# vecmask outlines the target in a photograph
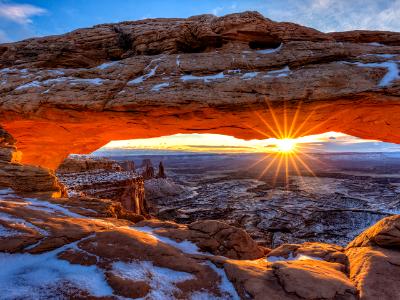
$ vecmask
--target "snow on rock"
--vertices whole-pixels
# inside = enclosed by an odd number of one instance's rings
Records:
[[[64,216],[75,218],[85,218],[87,217],[72,212],[66,208],[61,205],[52,203],[44,200],[39,200],[35,198],[23,198],[16,195],[12,189],[2,189],[0,192],[0,202],[12,203],[15,205],[19,205],[24,206],[29,209],[35,210],[42,211],[52,214],[60,214]],[[18,203],[9,199],[18,199]]]
[[[241,77],[241,79],[248,80],[249,80],[256,77],[259,73],[260,72],[246,72],[248,73],[244,73]]]
[[[2,197],[12,195],[14,195],[14,191],[10,188],[5,188],[7,189],[0,189],[0,199],[2,199]]]
[[[207,82],[209,82],[213,80],[226,78],[225,77],[223,72],[220,72],[220,73],[213,75],[200,76],[188,75],[182,75],[180,79],[185,82],[188,81],[202,80],[206,83]]]
[[[388,86],[395,80],[396,80],[400,79],[400,75],[399,73],[400,71],[396,61],[386,61],[385,62],[373,63],[368,63],[354,62],[356,63],[346,62],[349,64],[353,64],[358,66],[359,67],[381,68],[386,68],[388,71],[378,84],[379,87],[383,87]]]
[[[293,253],[290,253],[289,257],[285,258],[286,257],[276,256],[271,256],[266,258],[266,259],[268,262],[287,261],[293,261],[310,260],[322,260],[321,258],[308,256],[307,255],[299,254],[294,257],[293,258]]]
[[[392,58],[396,56],[396,54],[366,54],[362,56],[372,56],[382,58],[388,59]]]
[[[128,81],[127,85],[134,85],[139,84],[143,82],[149,78],[155,75],[156,73],[157,68],[158,70],[159,65],[157,65],[151,69],[150,70],[147,74],[140,76],[132,80]],[[152,63],[153,62],[160,59],[155,59],[157,60],[152,60],[150,63],[144,70],[148,69],[149,67]]]
[[[20,235],[21,235],[21,232],[18,231],[10,228],[8,228],[0,224],[0,238],[9,237]]]
[[[11,215],[4,212],[0,212],[0,220],[1,220],[8,223],[6,224],[20,226],[29,229],[29,228],[34,230],[41,234],[41,235],[46,236],[48,235],[47,231],[46,231],[23,219],[21,219]]]
[[[190,254],[205,254],[201,252],[200,252],[198,246],[193,243],[189,241],[187,241],[177,242],[172,239],[158,235],[153,231],[157,230],[162,228],[153,228],[148,226],[145,226],[141,227],[128,227],[131,229],[149,234],[151,236],[157,240],[180,250],[185,253]]]
[[[100,85],[104,83],[104,79],[98,78],[86,78],[66,77],[58,77],[60,78],[47,79],[49,80],[42,81],[38,81],[36,80],[19,86],[14,89],[17,90],[21,90],[40,87],[47,86],[62,82],[66,82],[69,84],[74,85],[83,84],[96,85]]]
[[[14,90],[21,90],[30,88],[41,87],[41,83],[40,82],[35,80],[35,81],[30,82],[19,86]]]
[[[148,261],[133,261],[129,263],[119,262],[113,263],[112,268],[113,273],[125,279],[136,281],[145,281],[151,287],[151,291],[146,295],[146,299],[162,300],[175,299],[174,293],[180,290],[174,284],[189,280],[196,279],[193,275],[189,273],[177,271],[171,269],[154,266],[152,262]]]
[[[170,83],[162,83],[154,85],[151,89],[151,91],[160,91],[161,88],[162,90],[162,88],[170,86]]]
[[[220,290],[223,297],[219,299],[225,299],[240,300],[240,298],[237,292],[232,283],[228,278],[226,274],[224,269],[216,267],[213,263],[212,263],[208,261],[205,263],[212,268],[220,277],[221,281],[220,286]]]
[[[117,61],[110,61],[112,62],[107,62],[100,65],[96,67],[96,68],[100,70],[104,70],[116,65],[120,62]]]
[[[291,72],[288,66],[285,67],[281,69],[271,71],[267,72],[267,74],[262,77],[266,78],[270,78],[285,77],[289,76],[289,75]]]
[[[68,291],[69,288],[77,288],[80,290],[87,291],[90,295],[98,297],[113,296],[113,291],[106,281],[103,272],[94,266],[84,266],[76,264],[70,264],[69,262],[57,258],[57,254],[68,248],[68,245],[53,251],[35,255],[29,254],[14,254],[0,253],[0,281],[1,299],[63,299],[62,291]]]
[[[44,211],[54,214],[55,213],[60,213],[65,216],[73,218],[87,218],[83,216],[72,212],[66,208],[65,208],[60,205],[55,204],[42,200],[38,200],[34,198],[25,198],[26,202],[27,200],[28,208],[30,209]]]
[[[280,51],[283,45],[283,43],[281,43],[277,48],[267,49],[257,50],[256,52],[260,54],[269,54],[274,53]]]
[[[382,47],[380,46],[384,46],[386,45],[376,42],[370,42],[372,43],[368,43],[368,45],[373,46]]]

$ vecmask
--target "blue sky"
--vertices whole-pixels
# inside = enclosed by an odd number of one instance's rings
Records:
[[[367,29],[400,31],[400,0],[242,0],[233,1],[229,0],[146,0],[114,0],[110,1],[102,0],[65,0],[61,1],[53,0],[0,0],[0,43],[14,41],[36,36],[60,34],[79,28],[92,26],[96,24],[160,17],[186,17],[194,15],[209,13],[219,15],[248,10],[257,10],[267,17],[279,21],[290,21],[313,27],[322,31],[338,31],[358,29]]]

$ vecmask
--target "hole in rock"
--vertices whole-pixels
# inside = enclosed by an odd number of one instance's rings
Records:
[[[345,245],[359,233],[382,218],[400,212],[400,145],[362,139],[337,132],[328,132],[323,134],[294,138],[251,140],[247,141],[230,136],[214,134],[179,134],[156,138],[113,141],[87,156],[72,155],[73,159],[87,159],[100,162],[116,162],[121,170],[136,172],[144,177],[145,199],[150,213],[162,219],[186,223],[207,219],[220,220],[245,229],[257,241],[270,247],[275,247],[283,243],[300,243],[308,241],[315,241]]]
[[[262,40],[260,41],[250,41],[249,43],[249,47],[252,49],[257,50],[272,49],[277,48],[281,45],[281,41],[273,40],[266,40],[262,41]]]

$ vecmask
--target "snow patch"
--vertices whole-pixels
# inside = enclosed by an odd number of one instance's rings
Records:
[[[280,51],[283,45],[283,43],[281,43],[277,48],[267,49],[259,50],[255,51],[260,54],[269,54],[274,53]]]
[[[356,65],[359,67],[386,68],[388,72],[385,75],[381,80],[378,85],[379,87],[383,87],[388,86],[395,80],[400,79],[400,75],[399,73],[400,71],[396,62],[394,61],[388,61],[384,62],[374,63],[369,63],[353,62],[355,63],[348,62],[346,63]]]
[[[96,67],[96,69],[103,70],[108,69],[108,68],[116,65],[120,62],[116,61],[110,61],[112,62],[107,62],[100,65]]]
[[[83,216],[72,212],[66,208],[65,208],[60,205],[55,204],[42,200],[38,200],[34,198],[25,198],[25,199],[28,204],[28,208],[33,210],[37,210],[44,211],[51,213],[60,213],[65,216],[73,218],[87,218]]]
[[[244,73],[241,77],[241,79],[248,80],[249,80],[256,77],[259,73],[260,72],[246,72],[248,73]]]
[[[46,236],[48,235],[47,231],[46,231],[31,223],[26,221],[27,220],[22,219],[6,213],[4,212],[0,212],[0,220],[7,222],[7,224],[11,225],[20,226],[24,227],[28,229],[29,228],[34,230],[41,234],[41,235]]]
[[[368,43],[368,45],[373,46],[382,47],[380,46],[384,46],[386,45],[376,42],[370,42],[372,43]]]
[[[35,80],[35,81],[30,82],[19,86],[14,90],[20,90],[32,88],[41,87],[41,83],[40,82]]]
[[[102,85],[104,82],[104,80],[100,78],[85,79],[81,78],[75,78],[68,80],[68,83],[75,85],[76,84],[80,84],[82,83],[94,85]]]
[[[317,260],[322,261],[322,259],[317,257],[313,257],[301,254],[297,254],[294,258],[292,253],[291,252],[287,258],[279,256],[271,256],[266,258],[266,261],[270,262],[285,261],[294,261],[311,260]]]
[[[43,87],[43,85],[47,86],[56,83],[63,82],[68,81],[66,82],[73,85],[85,83],[84,84],[96,85],[100,85],[104,83],[104,80],[100,78],[93,78],[89,79],[85,78],[63,77],[58,78],[50,79],[40,82],[36,80],[19,86],[14,90],[20,90],[37,87]]]
[[[212,263],[208,261],[205,263],[212,268],[220,277],[221,281],[220,286],[220,290],[224,297],[224,298],[221,299],[227,299],[240,300],[240,298],[237,292],[232,283],[228,278],[224,269],[216,267],[213,263]]]
[[[9,228],[6,227],[0,224],[0,238],[9,237],[18,236],[16,235],[21,235],[22,233],[16,230]]]
[[[132,85],[139,84],[143,82],[149,78],[155,75],[156,71],[159,66],[160,65],[156,65],[155,67],[150,70],[147,74],[143,75],[127,82],[128,85]],[[150,62],[149,66],[146,67],[145,70],[149,67],[154,60],[151,62]]]
[[[56,295],[57,291],[63,291],[70,284],[74,287],[87,291],[92,295],[98,297],[113,296],[113,291],[106,281],[103,273],[95,266],[84,266],[70,263],[66,261],[57,258],[57,254],[68,248],[68,245],[52,251],[37,255],[27,254],[14,254],[0,253],[0,281],[1,299],[63,299],[62,295]]]
[[[201,252],[200,253],[199,249],[196,244],[186,240],[181,242],[177,242],[170,238],[158,235],[153,231],[157,230],[162,228],[153,228],[148,226],[138,227],[133,227],[135,226],[129,228],[149,234],[151,236],[157,240],[169,245],[180,250],[185,253],[190,254],[205,254]]]
[[[278,70],[275,70],[267,72],[267,74],[262,77],[266,78],[270,78],[285,77],[289,76],[291,72],[288,66],[287,66],[283,68]]]
[[[388,59],[392,58],[396,56],[396,54],[366,54],[362,56],[372,56],[382,58]]]
[[[179,67],[180,67],[180,62],[181,64],[180,59],[180,55],[177,55],[176,60],[176,66]]]
[[[154,85],[151,89],[151,91],[160,91],[161,88],[162,90],[162,88],[170,86],[170,83],[159,83],[161,84]]]
[[[211,81],[213,80],[226,78],[225,77],[223,72],[220,72],[220,73],[213,75],[200,76],[188,75],[182,75],[180,79],[185,82],[187,81],[202,80],[206,83]]]
[[[174,293],[180,290],[174,284],[194,279],[196,278],[190,273],[177,271],[171,269],[155,266],[149,261],[134,261],[129,263],[119,262],[113,263],[112,268],[113,273],[125,279],[136,281],[145,281],[151,287],[151,291],[146,295],[146,299],[162,300],[171,299],[175,299]]]

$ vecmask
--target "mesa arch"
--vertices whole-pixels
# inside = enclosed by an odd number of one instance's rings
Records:
[[[0,125],[16,139],[16,146],[23,154],[21,163],[53,169],[70,153],[86,153],[94,151],[112,140],[132,139],[193,132],[225,134],[247,139],[275,136],[270,106],[282,124],[286,113],[287,119],[304,125],[296,135],[314,134],[329,131],[337,131],[364,138],[400,143],[400,33],[361,31],[326,34],[297,24],[271,21],[254,11],[220,17],[209,15],[196,16],[186,19],[156,19],[100,25],[59,36],[36,38],[0,46]],[[300,112],[295,118],[295,112],[300,107]]]

